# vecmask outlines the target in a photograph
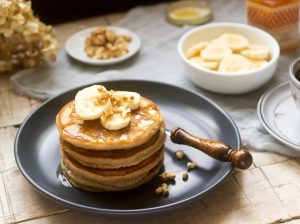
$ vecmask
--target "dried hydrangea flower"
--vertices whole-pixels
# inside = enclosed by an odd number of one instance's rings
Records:
[[[0,0],[0,72],[10,71],[14,68],[29,68],[37,66],[46,61],[50,61],[54,62],[56,59],[56,55],[58,51],[58,42],[56,38],[55,32],[52,26],[48,26],[41,22],[33,13],[30,1],[18,0]]]

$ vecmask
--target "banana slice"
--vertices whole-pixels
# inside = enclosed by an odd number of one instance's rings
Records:
[[[224,45],[224,43],[218,38],[216,38],[212,40],[211,39],[210,44],[215,44]]]
[[[250,63],[251,70],[259,69],[260,68],[268,63],[266,60],[260,60],[248,59]]]
[[[218,68],[219,62],[217,61],[207,61],[200,57],[192,57],[190,60],[191,62],[197,66],[199,66],[199,67],[213,70]]]
[[[228,55],[223,58],[220,63],[219,70],[220,72],[231,73],[238,73],[245,72],[250,70],[250,63],[248,59],[240,55],[236,54],[231,54],[233,55]]]
[[[204,49],[201,52],[201,56],[204,60],[213,61],[220,61],[224,56],[232,54],[232,50],[228,47],[223,45],[217,44],[208,44],[208,46]]]
[[[225,45],[229,47],[234,51],[236,52],[239,51],[246,49],[249,45],[249,42],[247,38],[239,34],[234,34],[229,33],[225,34],[222,34],[219,38],[219,40],[225,44]]]
[[[199,56],[201,51],[206,47],[208,43],[206,42],[199,42],[198,44],[194,45],[187,50],[186,55],[189,58],[196,56]]]
[[[255,59],[268,60],[270,56],[270,51],[268,47],[263,45],[256,45],[252,44],[254,45],[249,45],[249,47],[245,50],[241,51],[241,54],[246,57],[251,59]]]
[[[137,92],[121,91],[114,91],[112,95],[119,101],[121,106],[127,105],[126,106],[133,110],[136,109],[138,109],[140,106],[140,94],[136,93]]]
[[[123,128],[129,125],[131,119],[131,115],[130,110],[128,107],[127,109],[117,113],[112,113],[111,115],[107,116],[101,116],[100,120],[103,127],[109,130],[118,130]]]
[[[100,85],[94,85],[83,89],[76,94],[75,99],[75,111],[80,118],[84,120],[92,120],[100,118],[101,115],[104,110],[109,106],[110,102],[108,101],[108,97],[106,97],[106,88]]]

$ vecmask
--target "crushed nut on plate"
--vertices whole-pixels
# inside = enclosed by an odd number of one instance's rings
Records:
[[[155,192],[157,195],[168,196],[169,193],[168,186],[166,183],[163,183],[162,185],[156,188]]]
[[[182,173],[182,178],[184,181],[188,180],[189,175],[187,171],[186,171]]]
[[[158,196],[159,195],[162,193],[163,190],[164,189],[160,186],[156,188],[155,192]]]
[[[198,166],[197,163],[193,162],[188,162],[187,165],[188,170],[189,169],[193,169],[197,167]]]
[[[175,180],[176,176],[176,174],[171,172],[163,172],[163,173],[159,175],[162,179],[163,181],[174,180]]]
[[[86,38],[85,43],[85,53],[86,53],[88,57],[96,59],[108,59],[121,57],[123,55],[127,54],[129,51],[128,46],[131,41],[131,37],[124,35],[118,35],[111,30],[110,30],[106,27],[100,27],[95,30]]]
[[[178,150],[177,152],[176,150],[176,155],[177,159],[182,160],[180,159],[184,159],[182,158],[186,155],[185,154],[182,150]]]

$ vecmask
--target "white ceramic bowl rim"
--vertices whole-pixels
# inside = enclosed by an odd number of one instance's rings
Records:
[[[234,23],[222,22],[220,23],[214,23],[203,25],[199,27],[194,28],[183,35],[180,39],[178,43],[178,51],[180,55],[180,56],[184,61],[190,65],[195,68],[206,72],[212,75],[221,76],[219,75],[224,76],[224,75],[228,76],[229,74],[235,77],[237,76],[241,76],[250,75],[256,73],[261,70],[272,66],[277,60],[280,54],[280,48],[278,43],[275,39],[275,38],[265,31],[263,30],[250,25],[239,23]],[[199,67],[190,62],[186,56],[182,49],[182,46],[186,39],[192,34],[205,29],[210,28],[214,28],[216,27],[234,27],[241,28],[243,29],[261,33],[261,35],[265,35],[271,42],[272,48],[274,48],[274,53],[272,56],[271,60],[264,66],[258,69],[252,71],[240,73],[234,73],[234,74],[215,71]]]

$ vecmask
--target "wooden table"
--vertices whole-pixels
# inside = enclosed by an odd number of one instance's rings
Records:
[[[32,99],[14,94],[9,85],[8,80],[11,74],[0,75],[0,223],[21,223],[32,224],[55,223],[107,223],[111,224],[124,223],[142,223],[187,224],[202,223],[206,224],[233,223],[300,223],[300,159],[293,159],[271,153],[253,152],[254,158],[254,165],[247,171],[236,170],[228,180],[204,199],[199,201],[192,205],[171,214],[164,214],[141,219],[127,220],[110,219],[67,209],[43,197],[33,189],[21,174],[16,165],[13,153],[13,147],[15,136],[19,126],[29,112],[41,102]],[[124,13],[115,15],[105,16],[63,24],[56,27],[59,39],[62,46],[67,38],[73,33],[86,27],[109,24],[123,17]]]

